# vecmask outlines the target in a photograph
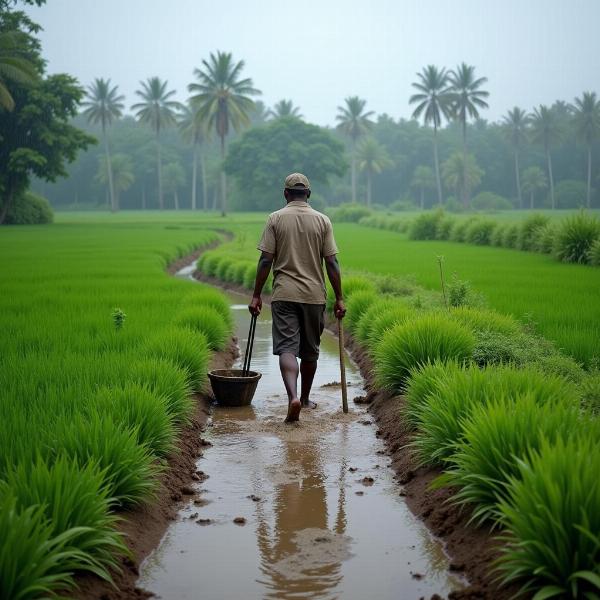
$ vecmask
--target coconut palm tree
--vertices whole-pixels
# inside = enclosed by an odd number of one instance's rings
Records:
[[[600,137],[600,103],[595,92],[584,92],[581,98],[575,98],[572,108],[574,122],[578,138],[586,144],[587,148],[587,207],[590,208],[591,202],[591,184],[592,162],[592,146],[595,140]]]
[[[0,107],[8,111],[12,111],[15,105],[14,100],[6,84],[6,80],[11,80],[23,84],[33,84],[38,78],[38,73],[35,66],[27,57],[23,50],[27,47],[28,40],[27,35],[22,32],[16,31],[7,31],[0,33]]]
[[[143,100],[133,105],[132,110],[136,111],[136,116],[139,121],[150,126],[156,135],[157,159],[157,173],[159,206],[162,211],[164,207],[162,177],[162,168],[160,134],[162,130],[175,124],[177,113],[183,108],[180,103],[171,99],[176,92],[173,90],[167,91],[168,81],[163,81],[158,77],[152,77],[140,83],[142,87],[134,93]]]
[[[488,92],[479,88],[488,82],[486,77],[475,78],[475,67],[463,62],[448,74],[452,96],[452,109],[453,115],[460,124],[462,132],[463,154],[463,166],[467,168],[467,123],[470,118],[479,119],[479,109],[484,109],[489,107],[484,99],[490,96]],[[466,185],[462,190],[463,202],[466,209],[469,205],[469,189]],[[465,174],[462,180],[468,184],[468,179]]]
[[[423,165],[418,165],[414,171],[411,186],[419,190],[420,194],[420,207],[422,211],[424,208],[424,200],[425,190],[435,189],[435,178],[433,170],[429,166]]]
[[[442,165],[442,172],[444,180],[447,186],[454,189],[457,193],[467,187],[470,189],[476,188],[481,182],[484,172],[477,164],[474,156],[469,153],[466,157],[466,165],[465,162],[465,156],[461,153],[455,151]]]
[[[519,159],[520,149],[523,143],[526,139],[529,117],[525,111],[516,106],[511,110],[509,110],[507,114],[503,119],[503,127],[506,138],[509,140],[513,147],[515,171],[515,176],[517,195],[519,208],[523,209],[523,203],[521,187]]]
[[[224,166],[226,151],[226,139],[231,126],[236,131],[250,124],[250,115],[254,108],[254,101],[249,97],[262,93],[253,87],[252,78],[239,79],[245,65],[244,60],[235,63],[231,53],[217,51],[216,55],[211,53],[208,61],[202,60],[203,68],[194,70],[194,74],[199,81],[188,85],[188,91],[195,94],[190,98],[197,106],[197,120],[203,124],[208,132],[214,128],[221,142],[221,203],[222,215],[225,216],[227,208],[226,177]]]
[[[423,116],[424,125],[433,124],[433,132],[434,165],[437,185],[438,203],[442,205],[442,190],[437,139],[437,130],[441,126],[443,118],[448,119],[451,114],[451,98],[448,80],[448,74],[444,68],[440,69],[433,65],[428,65],[421,73],[417,73],[418,81],[411,84],[418,92],[410,97],[409,104],[417,104],[411,117],[418,119]]]
[[[361,142],[357,149],[357,158],[358,168],[366,173],[367,183],[366,203],[370,208],[372,201],[372,175],[381,173],[386,168],[393,165],[384,147],[372,137],[368,137]]]
[[[183,108],[178,124],[180,129],[181,136],[185,142],[192,145],[193,152],[192,165],[192,183],[191,206],[192,210],[196,210],[197,206],[197,177],[198,157],[200,160],[200,165],[202,182],[203,208],[207,210],[207,196],[206,173],[204,155],[202,151],[202,146],[206,140],[206,133],[203,123],[199,122],[194,105],[188,101],[188,105]]]
[[[274,105],[273,109],[269,110],[268,114],[270,117],[275,119],[285,117],[293,117],[301,119],[303,117],[300,111],[299,107],[293,105],[293,100],[288,100],[282,99]]]
[[[357,143],[369,130],[374,123],[369,118],[374,114],[373,111],[364,112],[366,101],[356,96],[345,97],[345,106],[338,106],[338,113],[336,117],[338,124],[337,128],[344,134],[350,138],[351,144],[351,173],[352,203],[356,202],[356,179],[357,159],[356,155],[357,147]]]
[[[534,209],[534,196],[536,192],[545,189],[547,186],[547,180],[545,174],[539,167],[533,166],[524,170],[521,176],[523,192],[530,194],[530,209]]]
[[[89,86],[86,92],[88,100],[84,101],[81,106],[85,107],[83,113],[87,118],[89,122],[101,125],[102,135],[105,153],[105,160],[104,164],[107,169],[107,181],[111,205],[111,210],[114,212],[118,210],[118,204],[113,180],[112,165],[107,129],[112,123],[113,119],[118,119],[122,114],[124,96],[118,93],[118,86],[111,87],[110,79],[96,78],[93,83]]]
[[[135,178],[132,159],[129,155],[121,153],[117,153],[111,157],[106,155],[100,157],[96,179],[101,183],[106,185],[108,182],[109,173],[111,173],[112,183],[114,192],[115,210],[119,210],[120,206],[120,193],[129,189],[135,181]],[[107,168],[106,161],[110,161],[110,168]]]
[[[543,145],[546,157],[548,175],[548,179],[550,187],[551,207],[555,210],[554,183],[550,148],[560,141],[563,133],[559,117],[556,111],[544,105],[540,105],[539,107],[534,109],[531,118],[531,136],[533,141]]]

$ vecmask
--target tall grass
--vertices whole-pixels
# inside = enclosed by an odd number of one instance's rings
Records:
[[[365,310],[361,314],[355,326],[354,331],[356,338],[362,345],[367,345],[372,327],[377,317],[398,305],[398,302],[390,298],[384,298],[378,300],[373,303]]]
[[[564,262],[585,263],[589,263],[589,252],[593,245],[600,237],[600,221],[594,217],[587,216],[583,212],[563,220],[558,229],[554,244],[554,253],[558,259]]]
[[[396,302],[394,306],[388,309],[384,309],[379,315],[375,317],[369,331],[367,347],[372,354],[383,338],[384,334],[395,326],[404,323],[415,315],[414,311],[406,305],[400,302]]]
[[[199,332],[204,335],[210,349],[218,351],[224,348],[231,332],[227,322],[223,318],[220,312],[208,305],[200,305],[185,309],[178,313],[174,320],[175,324]]]
[[[346,322],[350,331],[354,333],[363,314],[378,300],[378,296],[375,292],[368,290],[358,290],[351,294],[346,305],[347,311],[345,319]]]

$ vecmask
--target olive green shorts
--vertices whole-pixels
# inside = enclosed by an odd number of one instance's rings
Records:
[[[271,305],[272,319],[273,355],[279,355],[285,353],[291,353],[303,360],[316,361],[319,356],[320,339],[324,328],[324,320],[325,304],[311,304],[288,301],[273,301]]]

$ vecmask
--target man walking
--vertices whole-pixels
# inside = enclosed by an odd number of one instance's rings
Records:
[[[262,305],[261,293],[266,280],[273,267],[272,320],[273,354],[278,355],[281,373],[288,397],[288,410],[286,422],[298,421],[302,406],[316,408],[316,404],[309,399],[319,354],[320,338],[323,330],[326,292],[323,270],[323,261],[335,295],[334,314],[339,319],[344,317],[346,310],[343,302],[340,267],[336,255],[338,251],[334,239],[332,226],[328,217],[313,209],[308,202],[311,194],[310,183],[305,175],[293,172],[285,180],[284,187],[285,207],[271,214],[268,219],[258,248],[261,252],[258,264],[253,296],[248,308],[253,315],[259,315]],[[297,380],[301,373],[301,395],[297,395]],[[300,357],[300,369],[296,359]]]

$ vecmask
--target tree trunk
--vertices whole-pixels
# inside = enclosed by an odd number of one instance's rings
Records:
[[[158,187],[158,192],[159,206],[160,210],[164,210],[164,204],[162,182],[162,176],[161,153],[161,147],[159,138],[157,133],[157,165]]]
[[[425,187],[421,186],[420,193],[420,207],[422,211],[424,208],[424,188]]]
[[[194,144],[193,149],[193,154],[192,177],[192,187],[191,204],[191,208],[194,212],[196,209],[196,199],[197,177],[197,144]]]
[[[356,203],[356,143],[354,139],[352,141],[352,149],[351,172],[351,187],[352,203]]]
[[[514,155],[515,167],[515,171],[517,194],[519,208],[523,210],[523,204],[521,187],[520,178],[519,155],[519,151],[517,147],[515,147]]]
[[[438,153],[437,140],[437,128],[434,124],[433,148],[434,146],[434,164],[436,176],[437,191],[438,197],[438,204],[443,206],[442,195],[442,190],[440,172]]]
[[[224,164],[226,150],[225,145],[225,138],[222,134],[221,139],[221,156],[222,160],[221,167],[221,216],[224,217],[226,216],[227,208],[227,203],[226,176]]]
[[[370,209],[371,206],[372,196],[372,175],[370,170],[367,170],[367,205]]]
[[[546,151],[547,157],[547,161],[549,180],[550,187],[551,205],[552,210],[556,209],[555,205],[554,184],[553,177],[551,157],[549,149],[547,147]]]
[[[112,166],[111,161],[109,145],[105,127],[103,126],[103,135],[105,150],[105,155],[107,168],[108,182],[109,193],[111,208],[111,212],[115,212],[119,209],[117,202],[113,180]]]
[[[466,131],[466,116],[462,123],[463,151],[463,187],[462,191],[463,199],[463,205],[465,209],[469,209],[469,189],[467,175],[467,154]]]
[[[591,179],[592,157],[592,148],[591,144],[588,144],[587,179],[587,192],[586,203],[588,210],[591,206]]]
[[[4,224],[8,211],[11,206],[13,202],[14,196],[14,192],[10,192],[6,195],[4,203],[0,211],[0,225]]]
[[[206,176],[204,153],[200,151],[200,164],[202,181],[203,207],[204,211],[207,211],[208,207],[208,194]]]

